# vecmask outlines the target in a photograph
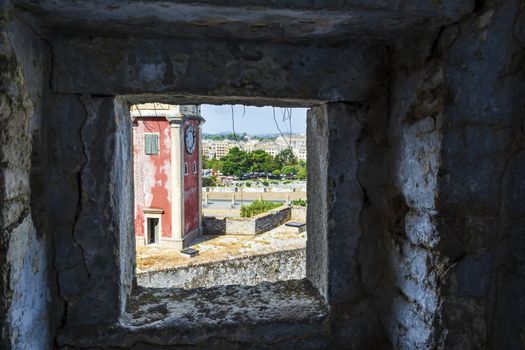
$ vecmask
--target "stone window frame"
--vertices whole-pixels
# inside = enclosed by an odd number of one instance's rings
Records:
[[[129,196],[133,194],[132,125],[129,106],[135,103],[142,103],[158,96],[130,96],[117,94],[109,97],[68,95],[65,102],[76,104],[80,101],[88,105],[87,123],[83,133],[93,137],[85,140],[87,158],[95,160],[104,155],[104,160],[93,164],[88,162],[84,170],[85,174],[95,173],[102,178],[115,179],[108,183],[110,190],[103,186],[85,188],[90,197],[105,198],[111,193],[115,200],[108,200],[103,210],[111,215],[100,215],[99,206],[86,201],[82,203],[87,213],[99,217],[98,237],[104,237],[108,227],[113,227],[112,241],[102,251],[99,246],[87,246],[86,254],[96,256],[96,263],[93,258],[87,263],[105,266],[102,270],[90,274],[87,286],[76,299],[70,303],[68,319],[61,337],[63,344],[68,337],[77,344],[80,330],[86,327],[113,327],[117,324],[125,323],[129,316],[126,311],[128,303],[134,292],[136,263],[135,236],[129,233],[133,231],[133,203]],[[308,164],[308,194],[309,200],[307,223],[309,233],[306,248],[306,283],[313,288],[309,288],[326,307],[358,297],[361,286],[355,264],[341,263],[341,252],[351,249],[351,256],[356,254],[357,246],[347,244],[346,235],[338,235],[340,229],[350,233],[361,231],[355,216],[360,212],[361,196],[351,201],[340,199],[349,198],[347,184],[358,194],[362,186],[355,180],[357,163],[355,139],[359,138],[363,116],[370,114],[362,104],[354,103],[294,100],[293,104],[282,100],[266,100],[267,105],[311,108],[307,115],[307,132],[310,160]],[[96,130],[93,126],[103,122],[109,132],[104,137],[104,147],[109,147],[114,152],[104,152]],[[166,98],[166,103],[180,104],[184,99],[189,102],[207,103],[212,101],[186,96],[182,99],[177,97]],[[335,215],[340,221],[341,215],[346,218],[344,226],[332,226]],[[332,182],[342,181],[341,171],[345,172],[344,184],[332,186]],[[232,102],[225,97],[212,102],[225,104]],[[92,235],[91,227],[82,227],[83,233]],[[254,104],[248,99],[239,99],[237,103]],[[78,281],[72,282],[65,287],[76,288]],[[330,202],[333,197],[338,197],[337,206]],[[247,297],[252,292],[251,287],[245,287]],[[350,214],[346,211],[350,205],[354,208]],[[300,318],[301,309],[293,314]],[[349,161],[353,170],[348,173]],[[253,318],[256,325],[260,320]],[[76,328],[68,328],[70,323]],[[340,152],[343,145],[345,152]],[[164,326],[171,327],[169,322]]]
[[[309,232],[307,244],[307,279],[328,306],[359,299],[362,284],[359,278],[358,243],[362,233],[358,216],[362,209],[362,188],[356,180],[358,170],[362,171],[364,161],[357,162],[356,150],[359,137],[366,118],[356,118],[357,114],[371,115],[384,112],[382,100],[375,101],[388,91],[384,84],[377,84],[377,77],[384,78],[385,50],[373,48],[349,47],[300,47],[266,43],[178,40],[139,38],[124,42],[119,38],[89,38],[73,35],[54,40],[54,60],[52,81],[54,89],[62,94],[54,101],[58,112],[62,111],[62,104],[70,100],[74,107],[63,110],[87,115],[79,133],[88,161],[82,168],[82,175],[93,171],[102,178],[116,179],[109,184],[116,189],[107,192],[107,186],[86,187],[82,190],[94,192],[80,199],[96,196],[105,199],[110,192],[116,200],[106,200],[105,216],[98,214],[99,207],[80,206],[88,218],[99,216],[111,225],[100,225],[99,236],[107,232],[107,227],[113,228],[113,244],[95,250],[89,245],[93,232],[82,221],[78,228],[86,232],[87,254],[80,250],[81,261],[94,255],[103,262],[90,260],[85,263],[105,266],[104,270],[89,273],[85,289],[71,297],[67,296],[68,316],[64,323],[66,329],[107,325],[112,327],[123,319],[134,276],[135,237],[130,237],[133,211],[127,197],[132,190],[132,178],[129,174],[129,156],[123,146],[129,142],[130,127],[122,128],[124,119],[130,120],[129,105],[161,99],[166,104],[238,104],[289,107],[313,107],[319,114],[319,127],[307,132],[309,141],[315,140],[314,146],[308,145],[309,159],[318,159],[315,166],[308,162],[308,191],[309,203],[307,223]],[[177,62],[167,53],[177,52],[187,58],[188,67],[164,81],[145,77],[138,73],[154,64],[160,68]],[[96,126],[101,122],[110,127],[102,136],[118,152],[101,152],[100,142],[93,142]],[[229,54],[216,55],[215,65],[203,66],[209,61],[199,53],[210,47]],[[151,49],[153,62],[140,60],[129,61],[129,56],[144,53],[144,44]],[[123,47],[110,58],[93,48],[113,49],[117,43]],[[285,68],[280,60],[283,55],[293,56],[293,66]],[[65,288],[75,288],[79,282],[63,278]],[[196,79],[204,67],[211,68],[206,74],[212,79]],[[238,47],[241,54],[232,61],[231,48]],[[253,52],[261,52],[263,59],[252,61]],[[356,200],[348,201],[348,192],[357,193]],[[113,69],[111,75],[101,67]],[[60,271],[58,278],[69,273]],[[243,78],[243,72],[250,72],[249,76]],[[90,154],[107,158],[100,160]],[[375,265],[367,260],[366,267]],[[331,68],[340,65],[341,71]],[[321,67],[318,62],[329,62]],[[98,310],[92,305],[102,305]],[[127,183],[121,180],[127,175]],[[351,164],[345,163],[352,157]]]
[[[296,100],[293,105],[285,104],[287,106],[295,108],[304,108],[308,109],[306,118],[307,130],[307,139],[314,139],[318,137],[326,137],[321,132],[311,125],[311,120],[315,119],[314,113],[323,114],[326,119],[330,119],[330,116],[335,118],[339,110],[331,110],[327,109],[328,105],[338,106],[345,105],[348,103],[340,102],[316,101],[316,102]],[[327,271],[326,279],[320,277],[318,281],[313,281],[309,278],[320,273],[318,270],[314,271],[314,269],[326,269],[326,262],[324,261],[320,264],[307,262],[305,279],[310,281],[313,286],[319,293],[327,305],[332,304],[330,293],[327,289],[331,289],[327,285],[330,278]],[[314,256],[325,255],[329,253],[320,251],[327,248],[321,245],[312,247],[306,249],[306,258],[312,255],[311,260],[314,261]],[[267,105],[272,106],[278,106],[282,105],[282,101],[278,98],[267,101]],[[184,178],[190,174],[188,161],[184,161]],[[220,99],[215,102],[220,104],[225,104],[232,103],[224,96],[224,100]],[[247,105],[253,105],[249,99],[244,100],[242,99],[236,102]],[[184,103],[189,104],[195,104],[191,97],[184,97]],[[312,173],[313,164],[307,163],[308,170],[308,174]],[[310,182],[316,180],[311,180],[309,175],[307,179],[307,189],[316,186],[309,186]],[[327,194],[321,198],[317,198],[318,201],[326,201],[329,195]],[[308,146],[317,148],[317,146],[325,147],[328,145],[322,144],[315,146],[309,145],[307,141]],[[306,213],[307,226],[308,228],[310,214]],[[119,96],[123,101],[127,101],[127,96]],[[199,104],[206,104],[207,100],[199,100]],[[148,101],[152,98],[150,96],[145,100],[140,99],[140,102]],[[327,231],[321,233],[326,239]],[[315,206],[313,199],[309,204]],[[133,251],[134,259],[137,252]],[[182,103],[179,101],[175,102],[168,102],[171,103]],[[129,100],[127,104],[131,105]],[[312,270],[309,275],[309,269]]]
[[[308,237],[306,251],[306,280],[318,296],[316,300],[321,302],[327,307],[342,302],[346,302],[346,295],[353,295],[346,282],[351,279],[353,284],[355,272],[352,266],[337,264],[337,260],[345,246],[341,244],[329,244],[337,230],[327,225],[334,213],[334,207],[329,205],[329,199],[340,194],[329,186],[330,178],[339,178],[341,167],[348,158],[338,158],[346,152],[337,152],[337,157],[333,157],[335,149],[339,149],[343,141],[348,149],[355,157],[355,144],[345,141],[348,136],[355,136],[359,132],[351,127],[356,122],[357,104],[333,103],[322,102],[317,104],[295,102],[292,107],[303,107],[310,108],[307,115],[307,124],[308,150],[312,150],[311,160],[317,160],[308,162],[308,195],[311,199],[308,206],[307,223],[310,233]],[[127,320],[129,316],[126,312],[128,301],[134,291],[136,263],[135,236],[129,234],[133,225],[133,205],[125,199],[129,193],[133,191],[131,170],[133,162],[122,161],[132,158],[132,125],[128,107],[137,100],[129,100],[124,94],[111,97],[97,97],[87,102],[107,107],[100,108],[90,115],[89,119],[108,121],[113,129],[107,138],[124,147],[116,148],[117,152],[108,153],[109,160],[102,169],[98,168],[99,174],[125,173],[131,180],[131,185],[116,187],[114,192],[119,199],[107,208],[114,213],[109,219],[118,218],[115,226],[119,232],[114,238],[114,255],[101,256],[107,266],[102,272],[89,278],[103,281],[103,289],[97,285],[82,293],[81,298],[89,301],[89,307],[82,305],[71,312],[71,316],[74,320],[81,319],[75,329],[65,329],[60,337],[62,344],[69,339],[76,343],[80,332],[85,327],[112,327]],[[91,306],[94,302],[105,306],[106,313],[99,316]],[[94,147],[100,143],[93,143],[88,151],[98,155],[100,151]],[[96,188],[94,194],[109,192],[102,188]],[[121,175],[112,186],[117,186],[123,183]],[[246,286],[246,296],[250,295],[252,287]],[[251,104],[249,100],[241,100],[240,103]],[[113,113],[113,118],[108,118],[106,113]],[[294,315],[300,317],[301,313],[299,309]],[[100,338],[101,344],[106,344],[106,340]],[[338,201],[339,210],[343,210],[341,203]],[[174,100],[169,102],[176,104],[181,100]],[[346,239],[340,236],[339,243]],[[120,228],[129,226],[130,230]],[[171,327],[169,321],[165,327]],[[259,319],[252,319],[256,324]],[[339,134],[344,137],[333,137]],[[342,186],[334,189],[341,190]]]

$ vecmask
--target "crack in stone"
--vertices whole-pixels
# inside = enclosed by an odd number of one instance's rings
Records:
[[[366,136],[362,134],[365,130],[363,123],[356,117],[354,118],[359,124],[360,131],[358,137],[355,142],[356,154],[356,163],[355,178],[361,190],[362,194],[362,201],[360,207],[360,211],[358,215],[358,224],[360,229],[359,238],[357,243],[356,252],[358,257],[361,249],[362,241],[362,230],[364,226],[363,222],[364,208],[368,200],[367,193],[366,189],[361,180],[359,174],[361,163],[359,160],[359,147],[362,141]],[[364,285],[365,285],[361,267],[361,263],[358,261],[356,264],[357,268],[357,272],[359,281]],[[360,104],[357,108],[356,115],[359,110],[363,108]],[[369,106],[364,106],[364,109],[367,110]]]
[[[79,130],[79,135],[82,147],[82,152],[84,156],[84,161],[81,165],[79,170],[77,174],[77,182],[78,196],[77,209],[75,215],[73,227],[72,238],[75,244],[79,247],[83,263],[83,266],[88,276],[88,281],[91,277],[91,273],[88,268],[87,263],[85,250],[77,239],[76,234],[79,222],[83,209],[83,196],[82,175],[87,164],[89,160],[89,156],[87,152],[87,146],[85,141],[83,137],[84,128],[87,123],[89,118],[89,114],[88,109],[82,97],[79,97],[79,100],[85,112],[85,117],[83,122]]]
[[[15,221],[11,224],[3,228],[4,233],[13,231],[16,228],[21,225],[26,218],[29,214],[29,210],[28,208],[24,208],[22,212]]]
[[[64,328],[67,321],[68,308],[68,304],[67,300],[63,298],[61,291],[61,285],[59,279],[59,275],[60,275],[59,271],[57,267],[57,252],[56,245],[54,239],[52,239],[52,247],[53,249],[52,262],[51,266],[54,272],[55,276],[55,280],[57,287],[58,291],[57,295],[61,302],[64,308],[60,323],[61,321],[60,328]],[[57,340],[55,336],[54,342],[56,348]]]

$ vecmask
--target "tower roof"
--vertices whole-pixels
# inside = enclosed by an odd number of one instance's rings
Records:
[[[135,118],[164,117],[168,119],[179,118],[187,117],[185,118],[201,118],[201,110],[200,105],[178,105],[158,103],[144,103],[142,104],[135,104],[131,106],[131,117]]]

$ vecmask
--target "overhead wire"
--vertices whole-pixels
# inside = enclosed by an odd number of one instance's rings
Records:
[[[293,111],[292,108],[287,109],[289,110],[289,116],[288,121],[289,119],[289,127],[290,135],[289,133],[290,139],[290,144],[292,144],[292,134],[293,136],[292,129],[292,115]]]
[[[244,151],[243,147],[240,144],[235,131],[235,120],[234,109],[234,105],[230,105],[231,109],[232,125],[232,130],[234,139],[238,147],[243,151]],[[244,115],[243,116],[244,118]]]
[[[284,134],[279,126],[279,125],[277,121],[275,111],[275,107],[272,107],[273,112],[273,116],[274,122],[276,126],[284,141],[287,143],[289,149],[291,147],[290,143],[289,143]]]
[[[153,133],[153,132],[152,128],[148,125],[148,123],[145,118],[144,120],[142,121],[144,121],[144,125],[147,130],[151,133]],[[135,107],[136,107],[139,114],[141,118],[144,118],[142,115],[139,105],[135,105]]]

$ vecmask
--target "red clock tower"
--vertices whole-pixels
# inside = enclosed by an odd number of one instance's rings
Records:
[[[131,113],[133,124],[133,147],[135,203],[135,229],[137,242],[147,244],[169,244],[179,249],[187,247],[193,239],[202,234],[201,190],[202,186],[201,141],[201,126],[204,121],[200,112],[200,106],[192,105],[171,105],[155,103],[132,105]]]

